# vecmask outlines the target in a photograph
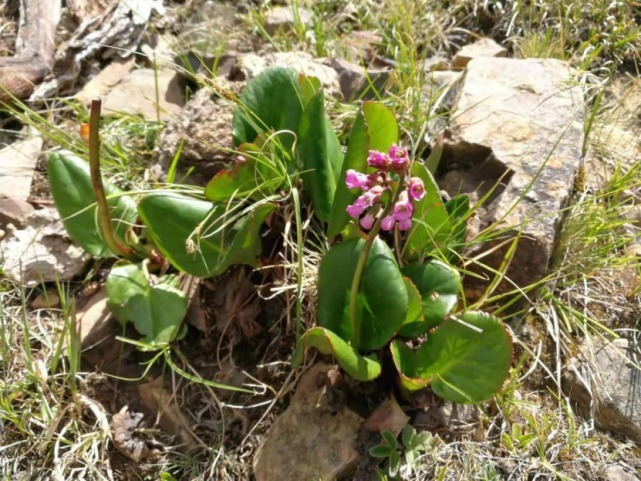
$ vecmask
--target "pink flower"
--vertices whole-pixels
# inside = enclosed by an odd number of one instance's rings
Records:
[[[392,168],[397,171],[402,171],[406,170],[409,165],[409,159],[408,152],[406,149],[399,147],[394,143],[389,150],[389,156],[391,160]]]
[[[393,228],[396,222],[395,218],[391,215],[389,215],[384,217],[381,221],[381,229],[385,231],[391,231]]]
[[[399,197],[399,200],[395,203],[393,213],[394,218],[399,221],[407,220],[411,220],[413,213],[413,206],[410,200],[409,200],[407,191],[402,191]]]
[[[399,230],[404,231],[405,231],[409,230],[412,224],[412,219],[410,218],[411,219],[402,220],[398,222]]]
[[[346,176],[346,184],[349,189],[360,188],[367,188],[369,181],[367,174],[360,173],[352,169],[348,169]]]
[[[347,207],[346,210],[349,216],[353,218],[358,218],[364,211],[366,207],[359,203],[357,198],[355,202]]]
[[[362,228],[366,230],[370,230],[373,226],[376,219],[375,218],[372,214],[369,213],[360,219],[360,224]]]
[[[416,177],[411,177],[409,180],[409,185],[408,189],[410,198],[415,201],[419,201],[423,198],[425,194],[424,183],[420,178]]]
[[[370,150],[368,155],[367,162],[370,166],[380,169],[387,170],[390,166],[391,160],[388,155],[387,155],[375,150]]]

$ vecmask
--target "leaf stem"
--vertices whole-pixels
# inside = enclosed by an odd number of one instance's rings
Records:
[[[399,197],[404,180],[405,175],[403,174],[400,179],[396,190],[391,200],[378,218],[375,224],[367,237],[365,245],[357,264],[352,281],[350,292],[349,311],[349,321],[351,325],[352,338],[354,339],[354,348],[359,349],[361,336],[360,323],[357,319],[357,305],[358,295],[367,260],[374,241],[380,231],[382,219],[388,215]]]
[[[114,234],[109,207],[106,198],[100,168],[100,145],[99,128],[101,112],[101,99],[92,99],[91,104],[89,130],[89,160],[90,174],[97,206],[98,216],[98,225],[100,233],[106,245],[113,253],[129,260],[138,260],[133,250],[119,241]]]

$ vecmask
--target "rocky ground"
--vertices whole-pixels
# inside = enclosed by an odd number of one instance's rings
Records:
[[[377,479],[374,470],[388,467],[368,454],[386,429],[398,435],[408,424],[429,435],[420,456],[411,460],[405,445],[398,479],[577,479],[630,481],[641,478],[641,396],[638,323],[641,312],[638,257],[641,253],[641,170],[639,166],[641,87],[636,69],[640,32],[631,2],[607,5],[596,2],[556,18],[554,1],[525,13],[514,6],[463,1],[449,9],[426,2],[388,1],[387,10],[368,1],[295,3],[149,0],[132,2],[68,0],[61,11],[50,68],[27,95],[5,101],[0,120],[0,474],[3,479],[214,479],[237,480]],[[415,156],[424,160],[436,145],[444,146],[437,179],[445,197],[468,192],[475,209],[461,266],[467,303],[502,315],[515,338],[514,367],[502,393],[481,405],[452,405],[426,392],[412,401],[402,400],[387,381],[359,384],[342,375],[329,357],[293,371],[289,363],[294,344],[291,238],[273,242],[282,249],[282,264],[255,270],[240,266],[207,281],[183,280],[190,297],[187,335],[160,358],[121,339],[137,339],[135,330],[121,327],[107,311],[104,279],[113,261],[96,261],[71,242],[54,207],[46,177],[47,154],[63,148],[87,155],[80,129],[91,97],[103,98],[103,142],[105,175],[131,192],[161,187],[179,151],[178,177],[201,186],[233,159],[231,125],[234,104],[228,100],[269,66],[284,66],[320,79],[327,95],[327,108],[343,142],[360,101],[380,99],[394,110]],[[20,10],[15,1],[0,2],[0,56],[15,56]],[[306,257],[304,286],[306,323],[313,324],[317,252]],[[211,387],[207,380],[251,389],[251,395]],[[592,37],[600,35],[600,48],[589,48]]]

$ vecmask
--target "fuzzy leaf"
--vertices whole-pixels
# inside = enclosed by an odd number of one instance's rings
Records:
[[[404,325],[400,332],[401,335],[408,337],[416,337],[439,325],[456,306],[461,287],[460,277],[457,271],[446,264],[436,260],[432,260],[426,264],[415,262],[404,267],[401,272],[409,278],[416,287],[422,298],[422,308],[423,318]]]
[[[292,364],[294,368],[302,363],[304,353],[310,348],[315,348],[323,354],[327,355],[332,354],[346,373],[358,381],[369,381],[379,376],[381,371],[381,366],[374,356],[362,356],[353,348],[337,335],[329,330],[319,327],[311,329],[304,333],[300,339],[292,356]]]
[[[67,231],[72,240],[90,254],[96,257],[107,257],[112,255],[104,243],[97,224],[97,208],[95,204],[95,195],[90,175],[88,162],[70,153],[57,153],[50,156],[47,166],[49,179],[54,200]],[[122,191],[109,182],[103,181],[107,202],[111,209],[112,222],[115,234],[122,241],[126,232],[136,221],[136,204],[130,197],[122,195]]]
[[[348,147],[339,177],[328,226],[328,237],[332,238],[339,234],[348,223],[349,217],[345,210],[356,198],[360,193],[347,188],[345,181],[347,170],[352,169],[363,173],[368,169],[367,160],[369,150],[376,150],[387,152],[390,146],[398,140],[398,126],[393,114],[384,105],[373,102],[364,102],[354,124],[350,137]]]
[[[150,194],[142,200],[138,207],[139,215],[147,227],[155,244],[161,252],[177,269],[198,277],[210,277],[220,274],[232,264],[256,265],[256,257],[260,254],[261,246],[259,231],[266,216],[273,211],[274,206],[270,204],[259,205],[250,212],[234,220],[227,210],[226,206],[214,205],[210,202],[179,195],[178,194]],[[219,228],[227,222],[231,222],[226,227]]]
[[[350,239],[334,246],[326,254],[320,264],[318,283],[318,321],[319,325],[333,331],[357,349],[363,351],[378,349],[388,342],[400,328],[407,315],[409,301],[404,279],[400,272],[393,253],[384,241],[378,237],[374,242],[368,257],[358,296],[357,323],[360,330],[360,336],[352,331],[349,319],[349,296],[354,273],[365,244],[364,239]]]
[[[186,296],[178,287],[178,278],[174,276],[164,276],[156,282],[152,283],[146,270],[141,264],[127,264],[114,267],[108,277],[106,286],[107,290],[108,305],[112,313],[122,323],[133,322],[138,332],[145,336],[144,341],[154,344],[164,344],[173,341],[178,333],[183,319],[186,313],[188,304]]]

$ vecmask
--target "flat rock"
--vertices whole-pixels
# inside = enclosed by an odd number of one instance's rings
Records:
[[[581,346],[579,356],[571,361],[564,375],[564,389],[573,401],[582,407],[586,416],[593,418],[599,427],[631,438],[637,443],[641,442],[641,382],[639,378],[639,370],[634,365],[639,359],[640,350],[626,339],[618,339],[611,342],[597,341],[593,346],[585,343]]]
[[[80,92],[75,97],[82,102],[88,104],[94,98],[99,97],[103,97],[109,93],[116,85],[122,81],[129,75],[133,68],[135,63],[134,56],[126,58],[117,57],[86,84]]]
[[[252,53],[243,54],[237,57],[236,62],[229,75],[230,80],[240,80],[247,81],[254,77],[267,68],[272,67],[281,67],[290,68],[301,74],[317,77],[320,81],[325,90],[326,96],[341,96],[341,90],[338,73],[334,69],[327,65],[320,59],[315,59],[311,55],[304,52],[277,52],[264,55],[259,55]]]
[[[33,174],[40,154],[42,150],[43,141],[41,137],[34,137],[27,139],[18,141],[3,148],[0,152],[0,195],[10,198],[16,201],[26,202],[29,197]]]
[[[140,69],[132,72],[124,80],[119,83],[110,91],[105,100],[103,106],[104,113],[115,113],[122,112],[141,116],[147,120],[157,120],[166,121],[179,113],[184,103],[182,80],[172,69],[162,69],[155,71],[151,69]]]
[[[312,23],[313,16],[311,12],[304,8],[296,8],[289,6],[278,6],[271,9],[267,14],[265,18],[264,28],[268,34],[273,35],[279,30],[286,31],[295,30],[299,23],[305,27],[309,27]]]
[[[256,481],[298,481],[312,479],[334,480],[349,473],[358,463],[360,456],[357,450],[359,432],[364,420],[357,414],[343,406],[333,405],[327,386],[327,374],[332,366],[322,363],[318,363],[303,375],[287,410],[278,417],[263,440],[254,457],[253,465]]]
[[[332,59],[329,64],[338,74],[341,92],[345,100],[362,99],[371,99],[376,97],[376,91],[383,95],[390,78],[391,72],[387,69],[366,68],[362,66],[343,59]]]
[[[478,58],[468,64],[450,124],[450,139],[446,142],[440,173],[443,188],[452,196],[460,192],[471,192],[478,198],[490,193],[479,213],[481,228],[493,225],[497,228],[506,229],[506,235],[522,235],[507,276],[519,286],[526,286],[541,279],[546,273],[562,214],[560,210],[567,204],[573,190],[575,174],[579,166],[582,152],[584,103],[581,88],[567,85],[574,75],[565,63],[552,59],[532,59]],[[495,268],[500,265],[508,248],[506,245],[484,258],[483,262]],[[495,241],[478,248],[493,248],[501,241]]]
[[[632,468],[626,468],[620,465],[613,465],[606,468],[606,481],[639,481],[639,478],[633,474]]]
[[[201,88],[189,101],[181,112],[170,121],[163,133],[155,157],[162,169],[166,171],[178,149],[182,146],[180,161],[180,165],[184,167],[196,166],[197,174],[203,177],[204,182],[210,180],[225,162],[229,162],[233,158],[226,150],[234,148],[232,142],[232,122],[234,104],[222,98],[209,88]],[[226,88],[229,83],[223,82]]]
[[[30,216],[24,229],[8,228],[6,237],[0,244],[0,259],[2,259],[4,274],[10,280],[28,286],[35,286],[42,282],[67,281],[83,273],[90,257],[81,248],[75,245],[67,235],[64,227],[55,208],[46,208],[35,212]]]
[[[460,49],[452,60],[452,68],[463,68],[473,59],[487,57],[507,57],[507,50],[490,38],[482,38],[473,43],[465,46]]]
[[[28,218],[34,211],[33,206],[27,202],[22,200],[4,196],[5,195],[0,194],[0,226],[6,227],[8,224],[12,224],[17,227],[24,227]]]

